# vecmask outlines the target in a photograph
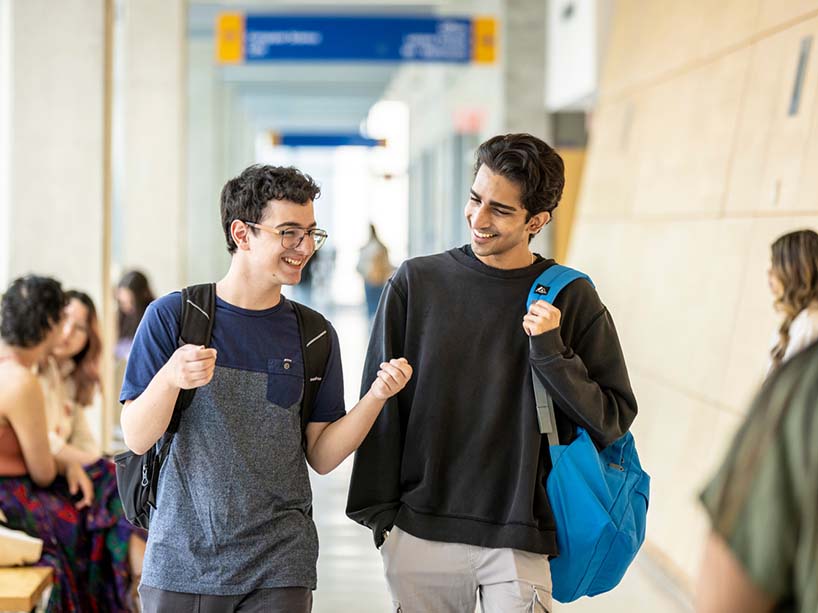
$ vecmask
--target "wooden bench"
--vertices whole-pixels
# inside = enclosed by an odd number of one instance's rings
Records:
[[[10,568],[0,568],[0,611],[7,612],[31,611],[37,606],[44,592],[52,583],[53,569],[49,567],[14,567]]]

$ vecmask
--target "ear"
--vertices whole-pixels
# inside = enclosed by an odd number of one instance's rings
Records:
[[[230,232],[231,230],[231,235],[238,249],[243,250],[248,250],[249,246],[248,237],[250,232],[250,228],[240,220],[235,220],[231,223]]]
[[[548,212],[541,212],[531,217],[527,225],[529,233],[530,232],[533,234],[538,234],[545,225],[550,222],[551,218],[551,214]]]

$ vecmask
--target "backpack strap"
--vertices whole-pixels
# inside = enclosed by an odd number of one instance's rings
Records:
[[[555,264],[541,273],[531,286],[526,303],[526,310],[530,307],[531,303],[537,300],[544,300],[551,304],[565,287],[574,281],[581,278],[586,279],[593,287],[593,283],[588,275],[577,270],[564,266]],[[550,446],[559,446],[559,440],[552,397],[545,388],[532,366],[532,377],[538,421],[541,433],[546,433]]]
[[[560,292],[568,285],[574,281],[581,278],[585,279],[594,286],[593,282],[589,276],[582,272],[562,265],[554,264],[540,274],[531,286],[526,303],[526,310],[530,307],[531,303],[537,300],[544,300],[552,304]]]
[[[304,435],[312,413],[317,394],[324,377],[328,361],[330,349],[330,337],[327,322],[323,315],[299,303],[292,301],[297,318],[302,347],[302,353],[304,364],[304,387],[301,405],[302,442],[305,442]]]
[[[178,347],[188,344],[209,346],[211,340],[215,311],[215,302],[216,292],[214,283],[188,286],[181,291],[181,299],[182,303]],[[196,388],[187,390],[180,390],[167,431],[172,435],[178,431],[182,412],[189,407],[196,393]]]

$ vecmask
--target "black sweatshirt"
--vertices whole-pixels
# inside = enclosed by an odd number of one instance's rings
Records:
[[[355,457],[347,508],[348,517],[372,529],[377,546],[383,542],[383,532],[395,525],[420,538],[498,548],[514,548],[542,554],[557,554],[554,519],[543,484],[551,466],[547,438],[539,433],[531,376],[532,365],[554,399],[558,429],[562,444],[575,438],[577,425],[584,427],[601,448],[625,434],[638,411],[614,324],[592,285],[582,278],[562,290],[554,305],[562,311],[560,328],[529,338],[522,327],[526,299],[533,281],[555,261],[540,259],[524,269],[503,270],[484,265],[467,246],[440,254],[405,261],[386,286],[374,323],[363,374],[363,394],[369,387],[383,361],[405,355],[415,372],[405,389],[389,400]]]

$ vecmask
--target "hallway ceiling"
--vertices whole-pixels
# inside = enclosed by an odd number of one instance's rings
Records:
[[[283,132],[357,132],[371,107],[381,96],[400,65],[396,63],[340,63],[288,62],[222,67],[220,71],[223,81],[235,87],[239,102],[256,129]],[[407,14],[425,16],[435,15],[441,7],[452,4],[447,0],[420,3],[415,0],[366,1],[340,5],[330,0],[312,1],[297,5],[263,1],[224,1],[219,3],[203,0],[189,0],[188,15],[188,37],[213,40],[215,19],[219,13],[225,11],[301,14],[314,13],[346,15],[365,14]]]

